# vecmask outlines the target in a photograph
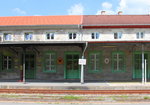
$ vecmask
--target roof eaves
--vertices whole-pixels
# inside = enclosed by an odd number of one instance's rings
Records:
[[[73,24],[71,25],[70,23],[69,25],[0,25],[0,27],[16,27],[20,26],[24,27],[25,26],[25,27],[32,26],[78,26],[78,24]]]
[[[150,24],[85,24],[87,25],[82,24],[82,26],[130,26],[134,25],[141,26],[141,25],[145,26],[150,25]]]

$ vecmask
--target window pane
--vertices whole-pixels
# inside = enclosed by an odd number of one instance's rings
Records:
[[[94,34],[95,33],[92,33],[91,38],[94,39],[95,39]]]
[[[76,33],[73,33],[73,39],[76,39]]]
[[[115,66],[113,66],[114,68],[112,69],[117,70],[117,61],[114,61],[113,65]]]
[[[117,33],[114,33],[114,39],[117,39]]]
[[[99,33],[96,33],[96,39],[99,39]]]
[[[141,33],[141,39],[145,38],[144,37],[144,33],[142,31]]]
[[[30,40],[32,40],[32,34],[29,34]]]
[[[94,58],[94,54],[91,54],[90,56],[90,60],[94,60],[95,56]]]
[[[8,33],[5,33],[4,36],[4,40],[8,40],[6,41],[11,40],[11,37],[12,35]]]
[[[73,59],[73,55],[68,55],[66,56],[68,60],[72,59],[71,60]]]
[[[118,38],[121,39],[122,37],[122,33],[120,32],[118,32]]]
[[[73,58],[75,59],[79,59],[79,55],[74,55]]]
[[[51,33],[51,39],[54,39],[54,33]]]
[[[119,61],[119,70],[123,70],[124,68],[124,64],[123,60],[121,61]]]
[[[100,58],[100,54],[98,53],[95,54],[97,60],[100,60],[97,58]]]
[[[55,65],[55,61],[51,61],[51,66],[54,65]]]
[[[137,39],[139,39],[139,33],[136,34]]]
[[[51,70],[55,70],[55,66],[51,66]]]
[[[49,32],[46,36],[47,39],[50,39],[50,35]]]
[[[73,64],[74,68],[73,66],[74,70],[78,70],[79,69],[78,60],[75,60]]]
[[[32,40],[32,33],[25,33],[25,40]]]
[[[72,39],[72,33],[69,34],[69,39]]]
[[[91,70],[95,70],[95,68],[94,61],[90,61],[90,68]]]
[[[96,61],[96,65],[95,69],[98,70],[100,69],[100,61],[98,60]]]
[[[72,64],[73,66],[73,61],[71,61],[67,60],[67,70],[72,70],[73,69],[72,66],[73,68]]]

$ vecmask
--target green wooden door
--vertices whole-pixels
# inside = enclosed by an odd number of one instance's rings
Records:
[[[137,79],[142,78],[142,53],[141,52],[137,52],[135,53],[134,54],[134,59],[133,57],[134,61],[134,65],[133,78]],[[147,63],[146,62],[147,74],[147,78],[150,78],[150,72],[149,67],[150,69],[149,64],[149,59],[150,61],[149,56],[149,54],[148,53],[144,53],[144,59],[146,59]]]
[[[78,61],[79,57],[79,54],[77,53],[70,53],[65,55],[66,59],[65,65],[66,65],[65,69],[66,73],[66,79],[79,79],[80,77],[80,73]]]
[[[25,75],[26,79],[34,79],[35,77],[35,54],[30,53],[26,53],[25,56]]]

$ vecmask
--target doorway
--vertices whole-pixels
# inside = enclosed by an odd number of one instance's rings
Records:
[[[34,79],[35,77],[36,72],[35,65],[35,54],[33,53],[25,53],[25,78],[28,79]],[[22,55],[22,65],[23,63],[23,53]]]
[[[80,68],[79,70],[80,67],[78,63],[79,57],[79,53],[71,52],[73,53],[66,53],[65,56],[65,78],[68,79],[79,79],[80,77]]]
[[[134,52],[133,59],[133,78],[136,79],[141,79],[142,77],[142,52]],[[144,60],[146,60],[146,64],[147,74],[147,78],[150,78],[150,72],[149,67],[150,69],[149,64],[149,59],[150,61],[149,57],[150,57],[148,52],[145,52],[144,55]]]

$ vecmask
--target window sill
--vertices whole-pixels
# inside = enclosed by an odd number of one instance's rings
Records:
[[[87,72],[92,73],[99,73],[103,71],[101,70],[90,70]]]
[[[7,42],[8,41],[14,41],[12,40],[2,40]]]
[[[42,71],[45,73],[56,73],[56,70],[51,70],[53,71]]]
[[[113,70],[111,71],[114,73],[121,73],[126,71],[124,70],[115,70],[117,71]]]
[[[33,41],[33,39],[31,40],[23,40],[26,41]]]
[[[0,72],[13,72],[15,70],[11,69],[7,69],[9,70],[4,69],[2,70],[0,70]]]

